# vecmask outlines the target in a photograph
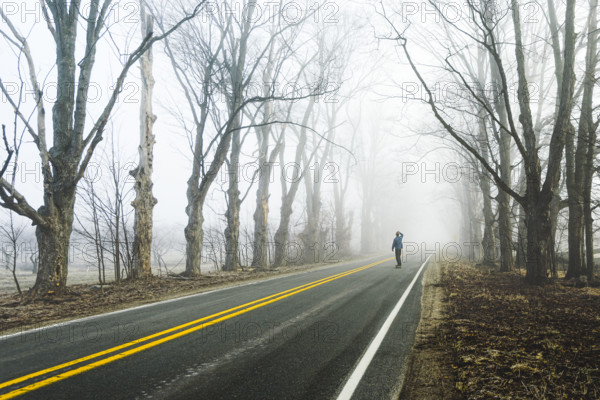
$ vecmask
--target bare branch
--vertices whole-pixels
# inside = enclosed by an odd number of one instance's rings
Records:
[[[129,56],[117,80],[110,99],[100,116],[86,137],[83,141],[83,147],[89,146],[85,155],[81,163],[77,174],[72,183],[74,187],[83,176],[95,149],[99,142],[102,141],[102,134],[119,94],[122,90],[123,83],[131,66],[156,42],[166,38],[183,24],[197,15],[205,1],[203,0],[194,8],[193,12],[177,22],[174,26],[161,35],[154,36],[152,31],[144,38],[140,44]]]
[[[0,171],[0,179],[3,177],[9,165],[13,155],[14,151],[15,150],[11,149],[7,139],[6,132],[6,128],[5,124],[2,124],[2,132],[4,145],[8,155]]]

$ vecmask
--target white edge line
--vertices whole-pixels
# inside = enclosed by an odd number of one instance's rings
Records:
[[[253,285],[273,280],[285,278],[291,276],[313,272],[317,270],[322,270],[356,262],[361,263],[366,259],[359,260],[343,262],[332,265],[314,269],[297,272],[280,276],[270,277],[260,280],[253,281],[207,291],[161,301],[149,303],[133,307],[89,316],[70,320],[48,325],[41,326],[23,331],[19,331],[9,334],[3,335],[0,330],[0,343],[13,337],[24,335],[48,329],[66,326],[73,324],[114,315],[127,312],[160,305],[219,292],[236,288]],[[379,257],[375,256],[367,258],[365,259],[378,258]]]
[[[377,334],[370,344],[352,373],[345,384],[337,398],[337,400],[350,400],[363,376],[375,355],[383,340],[406,299],[431,256],[431,254],[421,266],[415,275],[415,276],[399,300],[390,313]]]

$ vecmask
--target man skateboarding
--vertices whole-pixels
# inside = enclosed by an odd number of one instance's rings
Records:
[[[397,263],[396,267],[401,267],[402,264],[401,259],[401,254],[403,245],[402,244],[403,235],[404,234],[399,231],[396,232],[396,237],[394,238],[392,247],[392,251],[395,251],[395,255],[396,257]]]

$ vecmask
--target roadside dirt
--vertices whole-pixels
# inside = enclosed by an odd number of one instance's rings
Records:
[[[452,367],[452,356],[447,350],[448,344],[444,330],[444,321],[446,321],[447,307],[446,295],[442,285],[446,272],[446,268],[437,263],[432,263],[426,270],[422,281],[423,286],[421,320],[417,328],[415,340],[408,362],[407,370],[399,399],[417,399],[422,400],[437,399],[441,400],[452,399],[459,399],[458,394],[454,389],[455,373]]]
[[[82,284],[69,286],[69,291],[65,295],[45,298],[34,302],[23,301],[17,294],[0,295],[0,336],[69,320],[127,308],[135,306],[235,285],[244,282],[254,281],[304,271],[325,268],[333,264],[318,264],[316,265],[292,266],[281,267],[275,270],[256,271],[249,269],[244,271],[224,272],[203,275],[196,278],[168,277],[154,277],[136,282],[124,281],[118,284],[112,283],[102,288],[98,285]]]
[[[578,288],[563,280],[540,287],[527,286],[520,272],[500,273],[492,269],[460,263],[441,265],[439,279],[435,279],[435,268],[429,270],[434,283],[426,280],[423,301],[423,316],[400,399],[600,399],[600,288]],[[441,315],[429,310],[434,303],[433,310],[441,311]]]

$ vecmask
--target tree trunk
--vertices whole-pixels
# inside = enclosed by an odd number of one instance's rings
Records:
[[[546,283],[548,277],[547,272],[556,263],[554,247],[554,239],[552,235],[552,224],[549,201],[541,201],[539,202],[530,202],[528,206],[527,223],[528,228],[527,231],[527,265],[526,280],[531,284],[537,285]]]
[[[266,179],[262,175],[267,171],[263,170],[267,168],[262,163],[259,181],[259,185],[257,190],[256,207],[253,217],[254,217],[254,235],[253,250],[252,267],[259,268],[268,268],[267,238],[268,220],[269,207],[268,203],[269,193],[269,181],[270,169]]]
[[[217,147],[213,160],[207,172],[200,178],[202,154],[202,145],[201,134],[203,130],[202,127],[197,126],[197,134],[194,152],[195,155],[191,175],[187,182],[187,189],[186,194],[188,202],[186,209],[188,220],[184,233],[186,240],[186,269],[184,275],[192,277],[199,276],[201,272],[202,253],[204,232],[203,231],[203,205],[209,190],[225,160],[231,143],[231,125],[228,126]]]
[[[70,239],[73,223],[74,193],[62,193],[61,199],[64,203],[65,208],[55,207],[56,213],[53,215],[46,215],[48,222],[47,226],[36,226],[36,235],[39,253],[38,271],[35,284],[30,293],[33,297],[49,294],[62,294],[66,291],[69,256]],[[39,213],[44,214],[43,209]]]
[[[290,177],[285,175],[286,172],[282,173],[280,178],[282,189],[282,203],[280,209],[280,220],[278,228],[274,236],[275,248],[275,253],[273,263],[274,268],[287,264],[289,262],[297,262],[301,260],[302,250],[300,246],[296,243],[292,246],[289,242],[289,228],[291,217],[293,211],[292,207],[303,176],[302,172],[295,170],[295,175]],[[300,136],[296,151],[294,165],[299,165],[306,145],[306,128],[301,128]],[[311,113],[312,106],[309,106],[305,114],[305,121],[308,117],[306,116]],[[283,152],[279,153],[280,160],[280,164],[284,166]],[[291,260],[289,257],[288,250],[291,254],[292,251],[297,252]],[[288,190],[287,185],[287,179],[290,179],[290,185]]]
[[[585,236],[585,260],[587,277],[591,281],[594,275],[593,220],[591,205],[591,194],[596,146],[598,124],[593,121],[593,94],[596,82],[595,75],[597,64],[597,39],[598,35],[597,22],[597,14],[598,0],[591,0],[590,5],[590,11],[588,19],[588,43],[586,51],[586,68],[583,85],[584,89],[578,135],[578,142],[576,154],[576,178],[581,179],[581,186],[582,214]]]
[[[115,202],[115,230],[113,238],[114,260],[114,265],[115,281],[120,283],[121,279],[121,267],[120,244],[120,221],[119,190],[118,182],[115,178],[116,191]]]
[[[186,239],[186,267],[185,274],[186,276],[195,277],[201,275],[202,250],[204,233],[202,228],[203,222],[203,217],[202,208],[203,202],[192,201],[186,208],[186,212],[188,215],[188,221],[184,230],[184,234]]]
[[[340,256],[346,256],[350,254],[350,249],[351,231],[353,219],[352,211],[348,217],[345,210],[345,189],[341,182],[334,182],[335,218],[335,242],[337,254]]]
[[[140,112],[140,128],[139,165],[131,173],[135,178],[135,188],[136,196],[131,206],[135,209],[134,230],[132,278],[136,279],[150,277],[151,271],[152,234],[153,224],[153,209],[157,202],[152,192],[153,184],[152,180],[153,164],[153,148],[155,141],[153,133],[153,125],[156,119],[152,109],[152,97],[154,82],[152,71],[153,57],[151,47],[140,59],[141,67],[141,80],[142,84]],[[143,10],[143,2],[141,2],[142,11],[141,15],[143,35],[148,35],[153,30],[153,20],[151,16],[146,16]]]
[[[361,253],[366,254],[373,252],[373,224],[374,222],[372,216],[373,212],[372,208],[371,189],[370,180],[365,177],[363,180],[363,192],[361,208]],[[369,175],[369,172],[365,173]]]
[[[561,198],[559,194],[554,194],[550,204],[550,216],[551,220],[550,224],[551,228],[551,235],[553,243],[557,242],[556,241],[556,234],[558,226],[558,217],[561,207]],[[550,270],[551,277],[554,279],[558,278],[558,266],[556,261],[548,266]]]
[[[500,271],[504,272],[509,271],[513,268],[514,260],[513,256],[512,229],[510,206],[510,199],[509,195],[506,191],[499,187],[497,196],[498,208],[498,226],[500,245]],[[501,179],[509,184],[511,183],[511,159],[510,155],[511,137],[509,133],[503,128],[508,126],[508,118],[506,105],[503,96],[498,92],[494,94],[494,103],[499,119],[502,125],[498,130],[499,140],[500,166],[500,173]],[[492,74],[493,88],[501,88],[501,79],[499,68],[494,58],[490,56],[490,62]]]
[[[276,159],[280,147],[278,142],[269,157],[269,143],[270,135],[272,130],[269,124],[273,110],[273,106],[272,102],[268,101],[263,105],[262,122],[263,126],[255,128],[257,133],[258,147],[259,178],[256,196],[256,205],[254,215],[254,233],[252,267],[259,268],[267,268],[269,263],[268,256],[268,225],[269,203],[269,188],[271,181],[272,162]],[[269,49],[269,54],[267,64],[262,77],[264,83],[273,81],[273,63],[274,47],[272,44]],[[268,99],[270,92],[270,86],[265,84],[263,90],[263,96]]]
[[[227,226],[224,232],[225,240],[225,251],[226,253],[225,264],[222,268],[226,271],[231,271],[239,269],[239,262],[238,251],[239,245],[240,209],[241,203],[239,187],[239,161],[241,148],[240,139],[239,123],[236,123],[234,132],[233,132],[228,174],[229,186],[227,193],[228,201],[228,207],[226,213],[226,218]]]
[[[292,207],[295,196],[284,196],[281,208],[280,221],[279,226],[274,236],[275,248],[275,253],[273,263],[273,267],[278,267],[286,264],[287,262],[288,250],[291,250],[291,246],[288,246],[289,232],[289,226],[292,213],[293,212]]]
[[[518,221],[517,242],[516,259],[516,268],[526,268],[526,261],[527,257],[526,253],[527,241],[527,223],[526,218],[527,212],[522,204],[518,204],[518,213],[517,217]],[[525,192],[526,188],[526,175],[525,168],[522,168],[519,178],[519,193]]]
[[[277,230],[274,236],[275,248],[275,253],[273,265],[275,268],[281,266],[290,261],[287,257],[288,253],[288,246],[291,249],[288,242],[289,238],[289,229],[290,219],[293,211],[292,208],[299,186],[304,176],[305,169],[302,171],[295,170],[295,175],[291,177],[286,176],[287,172],[285,169],[280,178],[282,189],[282,204],[280,210],[280,222]],[[315,98],[311,96],[303,117],[293,165],[299,166],[302,160],[307,140],[307,124],[314,108]],[[279,152],[280,164],[284,169],[284,163],[283,152]],[[290,179],[290,185],[288,190],[287,185],[287,179]]]
[[[266,157],[268,148],[268,139],[266,139],[271,129],[265,129],[261,146],[261,157],[259,157],[260,166],[259,183],[256,196],[256,206],[254,216],[254,230],[253,257],[252,266],[256,268],[269,268],[268,227],[269,201],[270,194],[269,190],[271,181],[271,177],[276,158],[280,153],[283,147],[282,144],[283,137],[280,137],[280,141],[278,142],[268,158]],[[282,131],[281,135],[285,134]]]
[[[584,197],[584,208],[585,230],[585,239],[586,257],[587,273],[588,281],[592,281],[594,278],[594,242],[593,237],[594,233],[593,224],[593,220],[591,207],[591,203],[588,192]]]
[[[319,261],[318,255],[321,247],[321,240],[319,226],[319,218],[321,214],[321,208],[322,204],[319,191],[315,188],[307,198],[307,219],[305,228],[301,235],[303,255],[303,263],[308,264],[315,263]],[[319,173],[316,170],[315,173]],[[309,179],[304,180],[308,181]]]
[[[577,161],[575,154],[575,130],[572,128],[567,131],[565,150],[565,168],[569,215],[568,218],[568,269],[566,275],[566,279],[579,278],[584,269],[583,266],[583,255],[582,251],[583,235],[583,201],[582,197],[583,191],[582,181],[577,177],[575,165]],[[579,124],[583,124],[582,120]]]
[[[313,176],[309,173],[304,181],[306,189],[306,202],[307,218],[305,228],[300,236],[303,243],[303,262],[306,264],[315,263],[320,261],[320,253],[324,246],[320,228],[320,221],[322,204],[321,195],[321,188],[323,172],[323,167],[331,149],[331,141],[333,130],[330,129],[328,136],[328,141],[322,154],[313,167],[307,157],[304,157],[304,170],[313,169],[314,171]]]
[[[496,240],[494,230],[494,218],[491,200],[490,184],[487,176],[483,174],[480,174],[480,186],[483,196],[483,205],[484,227],[482,242],[483,252],[483,262],[486,264],[493,264],[496,260]]]
[[[483,171],[478,168],[479,182],[479,186],[482,193],[483,203],[484,228],[482,241],[483,253],[483,260],[484,264],[493,264],[496,260],[496,240],[494,230],[494,215],[492,206],[490,180],[488,175]],[[479,135],[478,139],[482,157],[489,161],[489,153],[487,149],[487,138],[485,120],[481,110],[479,115],[480,117],[478,121],[479,125]]]
[[[583,206],[583,199],[581,195],[581,191],[576,189],[571,189],[569,194],[568,203],[569,207],[568,228],[568,268],[565,279],[578,278],[584,271],[584,258],[582,249],[584,229]]]
[[[476,189],[473,187],[473,183],[468,184],[473,188],[471,199],[472,204],[471,209],[472,217],[470,221],[470,242],[478,244],[482,243],[481,222],[481,215],[477,211],[476,204],[473,204],[479,201],[478,200]],[[473,246],[468,249],[471,260],[480,260],[482,255],[481,247],[477,246]]]
[[[508,194],[499,188],[498,197],[498,224],[500,240],[500,252],[501,258],[500,271],[506,272],[512,270],[514,263],[513,251],[512,232],[511,214],[510,205],[510,198]],[[506,168],[506,164],[503,165],[502,171]],[[507,175],[511,175],[509,171]],[[506,181],[510,181],[509,177]]]

